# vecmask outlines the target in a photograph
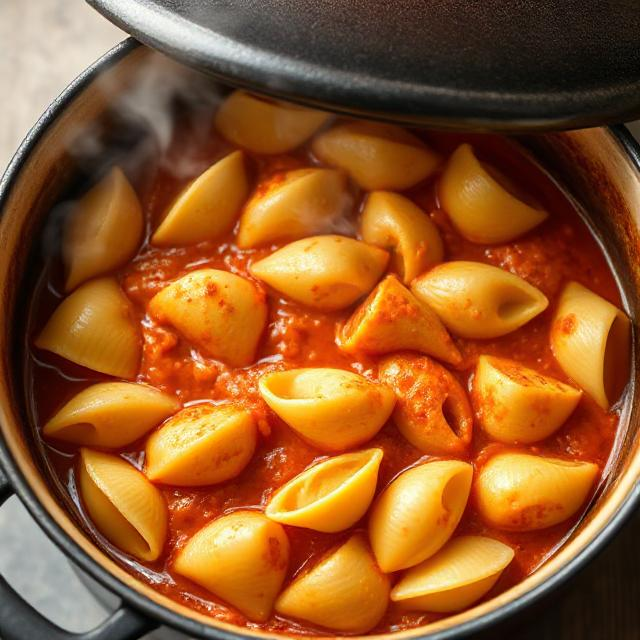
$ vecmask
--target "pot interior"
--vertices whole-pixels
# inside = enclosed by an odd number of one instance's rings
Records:
[[[4,311],[0,336],[0,396],[1,428],[7,448],[3,461],[13,482],[33,512],[57,541],[72,539],[67,547],[82,567],[126,597],[130,589],[144,596],[140,606],[194,634],[217,636],[220,629],[238,635],[238,629],[203,616],[167,598],[137,580],[95,546],[67,504],[66,493],[57,485],[33,434],[34,424],[24,368],[29,304],[44,262],[51,253],[58,227],[51,223],[52,207],[63,198],[77,191],[98,170],[108,148],[110,162],[140,163],[168,133],[163,111],[175,96],[173,92],[189,86],[192,99],[206,102],[211,96],[211,81],[146,49],[129,44],[111,53],[107,64],[75,85],[37,128],[5,178],[0,220],[0,291]],[[612,129],[592,129],[522,137],[517,139],[575,201],[607,255],[622,292],[626,311],[636,325],[640,295],[640,173],[633,152]],[[555,555],[521,583],[497,597],[470,610],[428,626],[395,634],[399,637],[425,636],[426,632],[445,632],[459,625],[466,625],[483,616],[486,623],[502,608],[533,599],[548,582],[562,579],[598,538],[602,542],[630,505],[640,469],[636,394],[638,345],[634,333],[631,383],[627,388],[616,445],[604,484],[600,488],[588,512]],[[243,630],[241,635],[266,635],[258,631]],[[183,617],[170,617],[169,610]],[[105,579],[105,572],[117,580]]]

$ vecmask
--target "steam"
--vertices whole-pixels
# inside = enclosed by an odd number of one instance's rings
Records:
[[[97,124],[70,135],[67,144],[68,152],[80,166],[89,169],[94,175],[103,173],[115,164],[119,164],[128,175],[136,176],[144,165],[153,160],[180,179],[192,177],[202,166],[188,151],[210,136],[212,128],[212,115],[222,98],[218,87],[213,80],[204,75],[173,62],[160,54],[145,52],[133,74],[126,78],[126,89],[116,71],[100,75],[96,81],[96,90],[109,105],[107,123]],[[180,145],[186,153],[169,158],[168,153],[173,140],[177,123],[182,118],[189,119],[187,133],[195,145]]]
[[[155,176],[150,169],[155,168],[174,177],[180,185],[197,176],[210,165],[212,158],[206,147],[214,131],[213,116],[224,96],[219,84],[212,78],[175,62],[160,54],[139,48],[122,61],[99,75],[79,100],[89,104],[93,101],[108,104],[104,117],[69,127],[65,139],[65,149],[77,170],[78,179],[70,199],[57,205],[50,214],[43,235],[43,255],[49,258],[59,252],[64,221],[73,209],[75,201],[115,165],[120,166],[138,190],[151,185]],[[346,193],[336,208],[335,214],[328,219],[322,233],[332,233],[354,237],[357,233],[354,208],[356,194]],[[178,125],[181,138],[175,146]]]
[[[346,192],[341,199],[341,203],[337,210],[337,214],[331,219],[331,226],[328,231],[333,234],[349,236],[350,237],[356,237],[358,229],[355,206],[357,199],[355,195],[351,192]]]
[[[354,208],[356,199],[353,193],[349,191],[345,191],[340,196],[332,213],[323,223],[317,233],[342,235],[350,237],[355,237],[357,232],[357,226]],[[309,229],[317,228],[318,224],[317,213],[313,207],[307,209],[298,209],[296,212],[298,218],[303,222],[302,227]]]
[[[92,97],[83,95],[78,99],[89,103],[93,101],[108,105],[104,117],[88,123],[71,124],[65,133],[64,148],[77,173],[76,185],[71,198],[56,205],[50,213],[43,233],[42,252],[47,259],[58,254],[65,219],[72,213],[77,198],[102,177],[115,165],[119,165],[135,185],[141,178],[154,179],[149,174],[150,166],[162,169],[182,182],[193,177],[206,168],[207,163],[197,152],[203,141],[209,139],[213,127],[212,116],[222,97],[219,87],[211,78],[176,63],[161,55],[141,49],[123,63],[99,75],[87,91]],[[193,143],[180,144],[181,154],[171,154],[171,147],[179,121],[182,129]],[[127,63],[129,68],[122,70],[122,65]]]

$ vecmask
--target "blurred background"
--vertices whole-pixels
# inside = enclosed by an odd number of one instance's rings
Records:
[[[81,0],[0,0],[0,84],[4,89],[0,105],[0,175],[23,137],[51,102],[74,77],[126,35],[103,18]],[[562,592],[555,595],[542,611],[517,626],[507,636],[521,640],[637,640],[640,636],[640,516],[636,516],[608,549]],[[70,630],[79,631],[90,629],[105,617],[105,611],[87,591],[63,556],[34,524],[16,498],[11,498],[0,510],[0,572],[32,604],[51,620]],[[631,125],[632,131],[640,138],[640,122]],[[493,633],[492,638],[503,637]]]

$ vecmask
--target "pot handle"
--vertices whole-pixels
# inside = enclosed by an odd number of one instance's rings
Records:
[[[64,630],[46,619],[20,596],[0,574],[0,638],[6,640],[136,640],[157,625],[140,613],[123,604],[97,627],[87,632],[75,633]],[[0,506],[14,493],[10,483],[0,470]]]

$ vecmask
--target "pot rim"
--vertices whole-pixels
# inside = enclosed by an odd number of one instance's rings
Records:
[[[14,459],[4,438],[0,435],[0,469],[6,476],[19,499],[50,540],[77,566],[132,607],[159,622],[186,633],[204,637],[215,637],[221,640],[244,640],[251,636],[242,632],[240,626],[237,632],[230,631],[189,618],[152,600],[121,581],[88,555],[63,529],[41,503]],[[544,582],[514,600],[478,617],[450,628],[430,632],[427,625],[424,633],[415,635],[415,640],[450,640],[459,639],[483,631],[520,613],[537,603],[541,598],[556,590],[582,569],[600,553],[624,525],[640,503],[640,478],[637,478],[613,516],[586,546]],[[55,98],[25,137],[0,180],[0,216],[23,167],[41,138],[67,107],[93,80],[143,45],[130,36],[115,46],[88,67]],[[623,124],[605,127],[620,145],[622,151],[640,173],[640,146]]]

